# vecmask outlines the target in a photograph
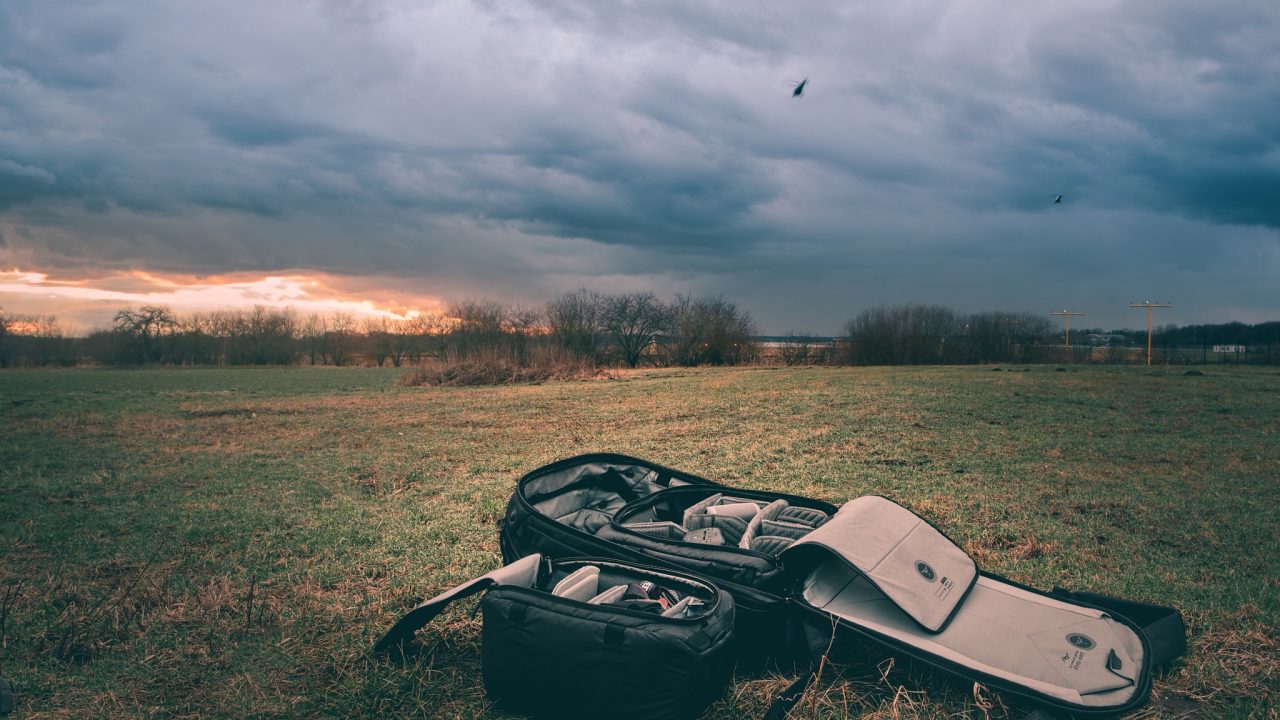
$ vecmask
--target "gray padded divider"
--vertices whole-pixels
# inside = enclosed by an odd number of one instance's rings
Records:
[[[815,528],[827,521],[829,518],[828,514],[818,509],[798,506],[789,506],[781,511],[775,519],[785,521],[794,522],[809,526],[811,528]]]
[[[623,526],[652,537],[669,540],[682,540],[689,531],[685,527],[669,521],[624,522]]]
[[[753,538],[748,549],[768,554],[779,555],[795,542],[791,538],[776,536],[763,535]]]
[[[695,530],[714,527],[720,530],[724,536],[726,544],[735,546],[740,543],[748,525],[748,520],[731,515],[715,515],[707,513],[707,509],[713,506],[749,503],[759,505],[763,503],[754,500],[729,497],[718,493],[708,497],[686,509],[683,516],[683,525],[690,530]]]
[[[792,520],[782,519],[784,514],[791,507],[785,499],[778,499],[763,508],[749,523],[738,546],[744,548],[772,554],[777,554],[797,540],[812,532],[814,528],[810,525]],[[815,511],[825,519],[825,513]]]

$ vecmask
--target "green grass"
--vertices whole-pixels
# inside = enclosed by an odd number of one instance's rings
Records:
[[[20,717],[489,717],[479,679],[478,620],[453,609],[425,632],[433,653],[407,669],[369,656],[368,647],[413,602],[499,565],[496,523],[519,475],[552,460],[586,451],[622,451],[729,483],[843,501],[869,492],[891,496],[928,517],[969,550],[985,568],[1043,588],[1059,585],[1173,604],[1183,609],[1191,634],[1189,656],[1157,682],[1153,702],[1139,717],[1275,717],[1280,690],[1280,371],[1207,367],[1205,377],[1185,377],[1180,369],[1035,367],[991,368],[750,369],[639,371],[616,380],[497,388],[404,388],[395,383],[400,371],[359,369],[9,371],[0,375],[0,671],[18,685]],[[997,696],[907,670],[879,657],[830,672],[791,717],[1005,717],[1008,711]],[[741,677],[708,718],[758,717],[787,677]]]

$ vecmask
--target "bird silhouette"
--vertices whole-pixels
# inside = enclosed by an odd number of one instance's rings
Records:
[[[1055,197],[1054,202],[1056,204],[1061,204],[1062,200],[1062,196],[1063,195],[1059,194]]]
[[[794,98],[802,98],[807,82],[807,77],[795,85],[792,96]]]

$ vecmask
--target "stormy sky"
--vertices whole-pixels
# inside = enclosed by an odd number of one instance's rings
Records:
[[[1158,323],[1280,320],[1280,4],[1273,2],[696,2],[496,1],[62,2],[3,0],[0,4],[0,272],[0,307],[54,311],[69,299],[43,292],[54,285],[93,290],[100,308],[142,289],[269,277],[312,277],[344,301],[412,303],[480,297],[535,304],[572,288],[727,295],[752,313],[764,332],[833,331],[862,309],[882,304],[939,303],[961,310],[1084,311],[1073,327],[1139,327],[1147,318],[1128,302],[1173,302]],[[808,77],[804,97],[792,99],[792,85]]]

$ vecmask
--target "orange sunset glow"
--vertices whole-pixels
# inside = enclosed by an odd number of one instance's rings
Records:
[[[210,276],[171,275],[138,270],[89,278],[72,279],[14,268],[0,271],[0,308],[12,313],[55,316],[64,329],[76,334],[110,326],[115,313],[124,308],[145,305],[164,305],[180,313],[253,307],[290,308],[302,314],[348,313],[356,317],[410,318],[442,308],[441,300],[378,287],[377,279],[340,277],[326,274],[297,272],[269,275],[234,274]]]

